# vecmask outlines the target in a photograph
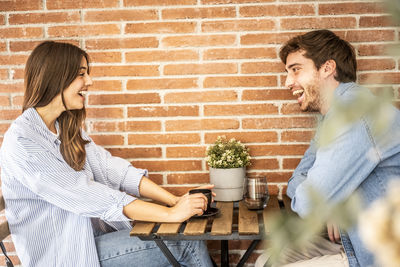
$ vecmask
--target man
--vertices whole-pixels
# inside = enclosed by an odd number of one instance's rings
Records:
[[[314,138],[304,156],[288,182],[287,194],[292,200],[292,209],[302,217],[306,216],[310,211],[312,204],[308,194],[311,187],[333,204],[345,200],[357,191],[361,196],[363,209],[376,199],[381,197],[386,193],[387,185],[391,179],[400,179],[400,138],[392,138],[400,133],[400,112],[392,106],[388,108],[393,116],[390,126],[378,135],[373,134],[378,119],[367,113],[363,114],[350,124],[338,130],[332,141],[327,146],[319,146],[320,130],[327,121],[337,118],[343,105],[334,105],[333,103],[343,103],[348,106],[354,104],[358,95],[365,94],[371,99],[375,98],[368,90],[356,84],[356,59],[354,49],[349,43],[341,39],[332,32],[327,30],[317,30],[292,38],[281,48],[280,57],[286,68],[287,73],[286,86],[296,97],[302,111],[316,111],[322,114],[323,118]],[[357,225],[346,233],[339,230],[334,224],[328,224],[327,229],[330,241],[320,238],[303,253],[294,253],[285,256],[284,263],[294,266],[374,266],[374,258],[372,253],[366,249],[359,235]]]

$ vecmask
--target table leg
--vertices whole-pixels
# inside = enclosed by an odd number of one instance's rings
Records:
[[[155,240],[154,240],[163,253],[166,257],[172,266],[176,267],[180,267],[181,266],[172,254],[168,248],[163,241],[164,240],[157,239]]]
[[[242,257],[237,265],[237,267],[242,267],[250,256],[253,251],[257,245],[260,241],[261,240],[253,240],[249,247],[246,251],[244,255]]]
[[[228,240],[221,240],[221,267],[228,267],[229,265],[229,255],[228,244]]]

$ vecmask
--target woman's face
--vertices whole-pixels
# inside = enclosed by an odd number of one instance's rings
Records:
[[[87,92],[88,87],[92,85],[92,80],[87,72],[88,68],[87,62],[85,57],[82,57],[81,65],[78,76],[75,79],[64,91],[64,97],[66,106],[68,110],[73,110],[82,109],[84,106],[85,96]]]

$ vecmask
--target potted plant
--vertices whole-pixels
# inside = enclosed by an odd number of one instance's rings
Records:
[[[216,186],[212,189],[216,194],[215,200],[220,201],[235,201],[243,199],[243,187],[246,170],[246,166],[250,166],[250,160],[249,149],[244,146],[241,142],[234,139],[227,140],[225,136],[218,136],[218,137],[214,144],[208,147],[206,154],[207,155],[206,160],[210,169],[210,182]]]

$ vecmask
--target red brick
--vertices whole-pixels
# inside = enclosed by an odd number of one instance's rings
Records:
[[[196,35],[176,36],[166,37],[162,39],[162,45],[165,47],[194,47],[213,46],[234,45],[236,40],[236,36],[228,34],[226,35]]]
[[[205,63],[201,64],[173,64],[164,66],[164,75],[174,75],[207,74],[233,74],[238,72],[237,65],[236,63]]]
[[[84,21],[89,22],[102,22],[120,21],[153,20],[158,20],[158,15],[156,10],[151,9],[145,10],[141,9],[139,10],[117,10],[95,11],[86,11],[84,15]]]
[[[359,45],[357,48],[359,57],[360,56],[379,56],[387,54],[387,51],[389,47],[387,44],[368,44],[364,45]]]
[[[217,49],[209,49],[205,51],[203,56],[204,60],[229,59],[256,59],[273,58],[277,57],[276,49],[274,48],[219,48]]]
[[[130,158],[158,158],[162,157],[162,152],[161,148],[158,147],[154,148],[144,147],[126,148],[122,147],[120,148],[107,148],[108,151],[114,156],[115,156],[127,159]]]
[[[277,145],[249,145],[250,152],[251,156],[255,157],[256,156],[278,156],[299,155],[303,155],[309,146],[310,145],[286,145],[281,144]]]
[[[0,25],[4,25],[5,23],[5,16],[4,15],[0,15]]]
[[[116,145],[123,145],[124,143],[124,137],[121,135],[113,135],[109,134],[105,135],[92,135],[94,134],[90,135],[90,136],[96,144],[101,146]]]
[[[39,41],[10,41],[10,51],[15,52],[30,51],[32,50],[38,45],[45,40],[41,40]],[[57,40],[57,42],[65,42],[73,44],[77,46],[80,46],[80,41],[78,40],[69,39],[67,40]]]
[[[200,143],[200,138],[199,134],[195,133],[190,133],[186,134],[128,134],[128,145],[139,145],[170,144],[196,144]]]
[[[126,127],[126,131],[135,132],[148,132],[161,131],[161,122],[159,121],[127,121],[126,124],[125,129]]]
[[[281,29],[286,30],[314,29],[335,28],[356,28],[356,18],[350,17],[328,17],[324,18],[318,17],[316,18],[291,18],[281,19],[280,25]]]
[[[121,91],[122,89],[122,84],[121,80],[95,80],[94,79],[93,84],[89,89],[89,91]]]
[[[9,24],[34,24],[41,23],[39,24],[60,23],[64,23],[68,20],[68,23],[79,22],[80,20],[80,16],[79,12],[73,11],[68,12],[57,12],[35,13],[13,14],[9,14]]]
[[[16,80],[19,79],[24,79],[24,69],[16,68],[14,68],[10,70],[12,74],[12,79]]]
[[[121,108],[107,108],[104,107],[100,108],[86,108],[87,118],[95,118],[97,119],[102,118],[123,118],[123,109]]]
[[[1,10],[2,12],[11,11],[17,11],[34,10],[38,10],[43,8],[42,5],[43,1],[39,0],[17,0],[19,1],[11,0],[4,0],[2,1],[1,2]]]
[[[165,93],[164,99],[165,103],[188,103],[211,102],[224,102],[237,101],[237,93],[234,91],[203,91],[199,92],[193,92],[171,93]]]
[[[111,132],[124,131],[125,129],[125,123],[121,122],[99,121],[94,121],[89,123],[92,134],[93,133]]]
[[[395,26],[395,24],[391,17],[391,16],[384,15],[382,16],[361,16],[359,20],[359,26],[362,27],[388,27]]]
[[[6,43],[1,41],[0,42],[0,51],[2,52],[6,51]]]
[[[48,33],[49,37],[65,37],[86,36],[84,37],[93,36],[100,36],[111,35],[120,33],[120,26],[116,24],[103,24],[99,25],[78,25],[58,26],[48,27]]]
[[[208,18],[221,18],[236,17],[236,12],[235,7],[208,7],[206,8],[186,8],[168,9],[162,10],[162,19],[186,19],[203,18],[201,19]]]
[[[118,94],[96,95],[89,95],[89,101],[88,101],[90,105],[106,105],[125,104],[158,103],[160,103],[160,99],[159,94],[155,93],[140,93],[136,94]]]
[[[126,62],[151,62],[170,61],[177,62],[175,61],[190,60],[199,60],[199,55],[197,51],[191,50],[170,50],[166,51],[162,50],[157,50],[155,51],[140,51],[128,52],[125,54]]]
[[[0,113],[0,120],[14,120],[21,114],[21,110],[19,108],[18,110],[12,109],[2,109]]]
[[[314,117],[285,117],[283,118],[270,118],[242,119],[242,125],[243,129],[278,129],[299,128],[314,128],[316,120]]]
[[[156,174],[152,173],[151,175],[150,173],[148,178],[155,183],[159,185],[162,185],[163,183],[163,175],[161,174]]]
[[[348,14],[357,14],[380,13],[384,13],[383,7],[382,3],[376,3],[370,2],[372,3],[360,2],[353,2],[351,3],[329,3],[325,4],[321,3],[319,4],[319,8],[318,10],[320,15],[327,15]]]
[[[253,100],[257,101],[264,100],[293,100],[294,98],[290,91],[287,89],[275,89],[267,90],[264,89],[260,90],[247,90],[243,91],[242,98],[242,100]]]
[[[275,29],[276,27],[274,20],[269,19],[247,20],[239,20],[229,20],[221,21],[223,20],[202,22],[201,28],[203,32],[226,32],[226,31],[230,32],[235,31],[239,32],[246,31],[267,31]]]
[[[269,87],[277,85],[277,76],[234,76],[232,77],[206,77],[204,80],[204,87],[207,88],[230,87]]]
[[[110,63],[121,62],[122,58],[121,52],[90,52],[90,62],[93,63]]]
[[[108,65],[106,66],[92,66],[91,71],[91,76],[94,77],[102,77],[123,76],[158,76],[159,74],[158,66],[154,65],[130,65],[118,66]]]
[[[358,59],[357,62],[357,71],[374,70],[394,70],[396,66],[396,62],[392,59]]]
[[[201,0],[202,4],[234,4],[251,3],[260,3],[269,2],[273,2],[276,0]]]
[[[6,55],[0,55],[0,65],[22,65],[26,63],[28,56],[28,55],[10,54]]]
[[[231,116],[238,115],[257,115],[274,114],[278,114],[278,107],[273,104],[239,104],[241,105],[235,104],[237,105],[204,105],[204,116],[226,116],[233,115]]]
[[[399,84],[400,82],[400,73],[398,72],[390,73],[384,72],[386,73],[367,73],[359,74],[359,82],[362,84],[372,84],[370,83],[377,84]]]
[[[256,172],[254,172],[250,169],[247,173],[252,174],[258,176],[266,176],[268,182],[270,186],[272,182],[273,183],[280,182],[280,183],[285,182],[289,181],[288,180],[292,175],[292,171],[288,172],[289,171],[284,171],[276,172],[272,170],[273,171],[262,171],[256,170]],[[270,195],[276,195],[278,191],[271,191],[269,186],[269,188],[268,188]]]
[[[105,8],[118,7],[119,5],[119,0],[96,0],[84,1],[62,0],[47,0],[46,5],[47,9],[74,9],[95,8]]]
[[[248,62],[242,63],[241,68],[241,72],[244,74],[265,73],[275,73],[284,72],[285,68],[283,63],[279,61],[280,62]]]
[[[177,196],[181,196],[187,193],[189,190],[194,188],[194,186],[164,186],[163,188],[169,192]]]
[[[128,107],[128,117],[163,117],[186,116],[199,116],[199,106],[195,105],[188,106],[154,106],[150,107],[148,106],[144,106]]]
[[[381,29],[379,30],[352,30],[346,31],[342,37],[346,40],[350,42],[376,42],[376,40],[383,41],[394,41],[395,39],[395,30],[385,30]]]
[[[251,168],[252,170],[267,169],[277,169],[279,168],[279,164],[277,159],[253,159],[255,158],[251,159]]]
[[[141,48],[151,48],[158,47],[158,42],[157,38],[153,37],[140,37],[136,38],[122,38],[100,39],[90,39],[86,40],[86,48],[89,49],[103,50],[106,49],[118,49]]]
[[[282,32],[280,33],[270,33],[250,34],[246,34],[242,35],[240,40],[240,44],[245,45],[253,45],[257,44],[259,45],[263,44],[266,45],[277,44],[281,45],[290,39],[298,35],[305,33],[306,32]]]
[[[124,0],[124,6],[162,6],[181,5],[195,5],[197,4],[197,0],[166,0],[162,1],[156,0]]]
[[[147,23],[128,23],[125,28],[125,33],[165,33],[191,33],[195,32],[196,26],[196,22],[149,22]]]
[[[0,106],[2,107],[9,106],[11,105],[10,98],[9,96],[0,96]]]
[[[167,178],[168,184],[194,184],[209,183],[209,173],[174,173],[172,174],[167,174]]]
[[[8,79],[8,69],[0,69],[0,80],[4,80]]]
[[[8,129],[11,124],[9,123],[0,123],[0,134],[1,134],[3,135]]]
[[[283,169],[295,169],[300,162],[301,158],[285,158],[283,159],[283,163],[282,165]]]
[[[40,38],[44,36],[43,29],[39,27],[13,27],[11,28],[0,28],[0,35],[2,39],[11,38]]]
[[[254,6],[243,6],[239,8],[239,12],[241,17],[249,17],[272,16],[298,16],[315,15],[315,9],[313,5],[307,4],[292,4],[290,5],[272,5],[258,6],[260,5]]]
[[[181,89],[196,88],[198,87],[197,82],[198,82],[197,78],[175,78],[169,79],[163,78],[161,79],[144,79],[128,80],[127,85],[127,90],[140,90],[149,89],[153,90],[160,89]]]
[[[11,93],[24,92],[24,86],[23,82],[18,82],[16,83],[0,83],[0,93]]]
[[[152,172],[185,171],[198,171],[202,169],[201,165],[201,161],[191,160],[178,160],[156,161],[145,161],[141,160],[143,161],[132,161],[132,165],[133,165],[138,168],[148,169],[151,173]]]
[[[237,140],[241,141],[243,143],[254,143],[269,142],[267,143],[273,142],[277,142],[278,140],[278,136],[276,132],[272,131],[259,131],[255,132],[229,132],[205,133],[205,143],[207,144],[211,144],[215,142],[218,136],[220,136],[224,135],[229,139],[234,138]]]
[[[200,120],[172,120],[166,121],[165,125],[166,131],[194,131],[207,130],[211,130],[218,129],[216,130],[229,129],[239,129],[239,121],[235,119],[202,119]]]
[[[284,103],[281,107],[280,113],[285,115],[292,114],[298,114],[302,113],[302,111],[298,103]]]
[[[186,147],[167,147],[166,150],[166,157],[169,158],[203,158],[205,157],[206,149],[205,147],[193,147],[195,146],[188,147],[184,146]]]

